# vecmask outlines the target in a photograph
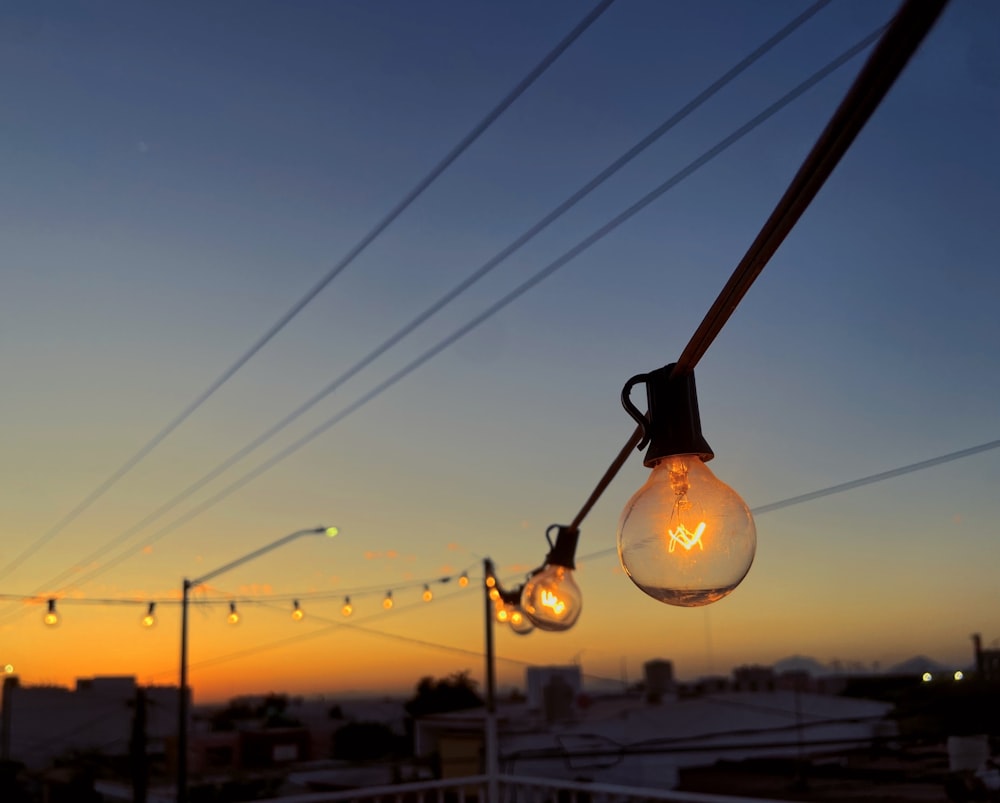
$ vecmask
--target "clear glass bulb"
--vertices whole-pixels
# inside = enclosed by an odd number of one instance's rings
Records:
[[[353,612],[353,605],[351,604],[350,597],[345,597],[344,604],[342,608],[342,614],[346,617],[350,616]]]
[[[528,617],[523,612],[519,606],[515,606],[509,616],[509,624],[512,631],[520,635],[528,634],[534,630],[534,625]]]
[[[752,564],[756,547],[756,530],[749,508],[733,489],[718,479],[697,455],[679,455],[665,458],[654,467],[645,485],[630,499],[621,516],[617,535],[619,556],[624,569],[632,581],[643,591],[659,601],[678,606],[693,607],[709,604],[725,597],[742,581]]]
[[[568,629],[577,621],[582,609],[582,594],[574,579],[572,570],[560,565],[548,564],[541,571],[531,577],[524,587],[521,600],[521,609],[535,626],[542,630],[553,631],[560,631]]]

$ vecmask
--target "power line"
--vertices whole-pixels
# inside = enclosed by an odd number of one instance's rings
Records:
[[[755,518],[760,515],[847,491],[933,467],[992,450],[1000,447],[1000,440],[994,440],[982,444],[913,463],[846,482],[791,497],[750,509]],[[583,561],[611,554],[617,551],[616,547],[591,553],[578,559]]]
[[[632,217],[715,158],[877,40],[881,26],[844,52],[668,179],[485,310],[362,396],[354,402],[235,481],[152,534],[145,542],[150,545],[193,519],[281,462],[443,351],[609,234]],[[92,579],[132,556],[132,550],[125,550],[103,565],[95,568],[74,581],[74,585],[79,585]]]
[[[729,69],[527,230],[429,307],[277,423],[174,496],[147,516],[95,550],[79,562],[88,566],[157,520],[266,443],[397,344],[519,250],[710,99],[832,1],[820,0],[786,24]],[[71,575],[73,569],[68,569],[48,583],[55,586]]]
[[[186,420],[269,342],[317,296],[379,236],[549,68],[612,4],[615,0],[601,0],[472,130],[343,257],[328,272],[240,357],[212,382],[210,386],[56,524],[0,569],[0,578],[5,577],[73,522],[125,476]]]
[[[672,371],[672,375],[691,373],[752,285],[807,208],[894,83],[941,13],[948,0],[908,0],[895,16],[793,179],[791,183],[687,344]],[[573,521],[574,528],[579,525],[616,475],[632,451],[641,442],[641,433],[637,428],[619,452]]]

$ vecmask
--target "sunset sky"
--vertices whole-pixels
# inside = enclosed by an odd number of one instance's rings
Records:
[[[184,423],[123,474],[121,470],[319,282],[593,6],[590,2],[339,2],[21,5],[0,11],[0,243],[0,471],[0,657],[29,685],[118,673],[157,683],[177,683],[180,585],[295,530],[338,525],[337,539],[304,538],[212,580],[191,613],[191,680],[197,702],[272,690],[333,694],[410,690],[421,676],[483,670],[482,558],[489,556],[512,585],[545,557],[547,526],[570,522],[634,427],[618,400],[627,378],[675,361],[864,62],[857,57],[537,286],[371,399],[372,391],[890,18],[897,3],[834,1],[688,118],[461,297],[253,452],[201,487],[202,478],[343,374],[807,7],[791,0],[617,0],[413,205]],[[864,131],[696,369],[704,434],[717,454],[711,469],[755,507],[1000,439],[1000,156],[1000,6],[988,0],[954,0]],[[669,658],[682,679],[797,655],[886,667],[920,653],[959,667],[971,662],[970,633],[1000,639],[1000,448],[758,517],[757,559],[742,586],[707,609],[669,608],[640,593],[623,573],[614,550],[618,514],[648,473],[637,452],[583,523],[578,554],[584,613],[569,633],[497,634],[501,684],[521,685],[525,664],[579,662],[591,680],[637,680],[646,659]],[[421,602],[423,584],[467,570],[475,582],[432,585],[436,599]],[[41,624],[47,597],[59,597],[60,627]],[[155,629],[138,626],[149,599],[161,600]],[[299,449],[289,448],[342,411],[349,412]],[[225,624],[230,599],[240,598],[241,625]],[[283,451],[288,455],[238,487],[241,478]],[[300,623],[288,616],[297,597],[307,614]],[[349,593],[354,616],[339,613]]]

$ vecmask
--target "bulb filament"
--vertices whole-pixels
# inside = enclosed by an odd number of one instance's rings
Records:
[[[702,551],[704,548],[701,538],[706,528],[706,522],[700,522],[697,526],[694,532],[690,531],[681,523],[676,530],[670,529],[668,531],[670,538],[668,551],[672,553],[675,549],[675,545],[679,544],[689,551],[690,551],[696,543]]]
[[[561,616],[566,611],[566,604],[562,601],[551,591],[545,590],[541,592],[541,601],[542,605],[551,609],[557,616]]]

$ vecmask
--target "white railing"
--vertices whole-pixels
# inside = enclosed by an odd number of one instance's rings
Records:
[[[774,800],[694,793],[608,784],[577,782],[527,777],[501,775],[499,779],[500,803],[645,803],[649,801],[664,801],[668,803],[782,803]],[[485,774],[463,778],[418,782],[357,789],[339,792],[303,794],[255,802],[260,803],[487,803],[489,779]]]

